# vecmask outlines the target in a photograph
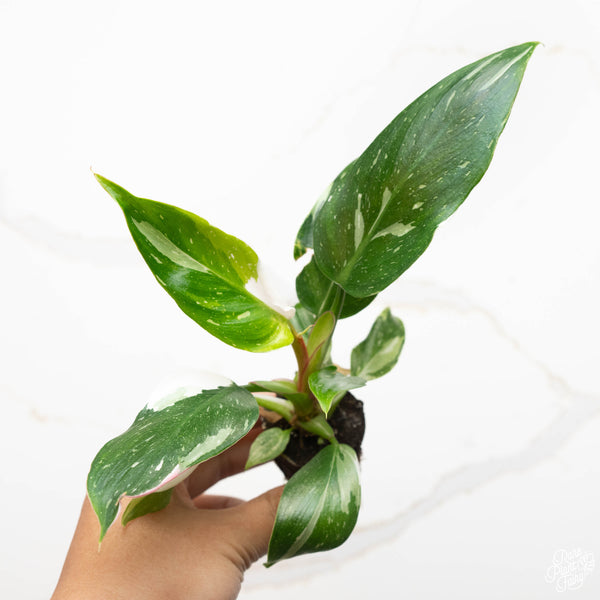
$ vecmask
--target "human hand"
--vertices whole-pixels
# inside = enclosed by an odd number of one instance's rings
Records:
[[[206,490],[218,481],[243,470],[251,443],[261,431],[256,427],[231,449],[200,465],[188,479],[176,486],[170,503],[165,509],[134,520],[124,528],[117,523],[109,529],[99,551],[98,544],[100,526],[89,501],[85,500],[71,546],[52,600],[143,599],[179,600],[201,598],[207,600],[227,600],[237,598],[245,570],[266,553],[283,485],[247,502],[234,498],[204,494]]]

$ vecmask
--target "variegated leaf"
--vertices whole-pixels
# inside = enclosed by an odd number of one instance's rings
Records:
[[[325,199],[314,208],[310,221],[316,261],[323,274],[355,297],[368,297],[383,290],[407,269],[427,248],[437,226],[454,212],[482,177],[489,165],[499,137],[507,121],[528,61],[537,43],[526,43],[493,54],[455,72],[431,88],[398,115],[357,160],[347,167],[333,182]],[[297,254],[311,241],[305,226]]]
[[[259,416],[258,406],[253,396],[246,390],[235,385],[200,392],[196,395],[176,400],[172,398],[166,403],[144,408],[127,431],[107,443],[99,452],[92,463],[87,483],[89,498],[101,524],[101,540],[117,515],[119,499],[124,496],[138,497],[169,489],[191,474],[196,465],[220,453],[234,444],[250,430]]]
[[[286,318],[250,292],[249,288],[258,287],[258,258],[254,251],[242,241],[225,233],[194,214],[170,205],[136,197],[104,177],[95,175],[102,186],[119,204],[123,211],[131,234],[142,256],[159,283],[170,295],[185,313],[215,337],[237,348],[258,352],[272,350],[292,343],[293,335]]]
[[[274,459],[280,455],[285,449],[289,441],[292,429],[282,429],[274,427],[261,432],[251,445],[248,459],[245,468],[248,469],[254,466],[259,465]]]
[[[349,376],[338,372],[335,366],[329,366],[311,374],[308,379],[309,386],[325,414],[328,415],[330,411],[345,394],[347,391],[361,387],[365,385],[366,381],[360,377]]]
[[[391,314],[390,308],[386,308],[375,321],[366,339],[354,348],[351,355],[351,374],[367,380],[371,380],[383,376],[392,369],[397,362],[405,340],[405,332],[403,323],[400,319]]]
[[[335,443],[327,446],[290,478],[283,491],[268,549],[267,567],[279,561],[302,554],[327,550],[337,547],[347,539],[355,526],[360,505],[360,489],[357,457],[355,452],[350,446]]]

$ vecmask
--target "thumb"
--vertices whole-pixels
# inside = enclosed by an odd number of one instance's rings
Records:
[[[230,528],[231,541],[243,562],[245,570],[267,552],[269,541],[274,524],[278,506],[284,486],[282,485],[267,492],[249,501],[230,509],[237,526]]]

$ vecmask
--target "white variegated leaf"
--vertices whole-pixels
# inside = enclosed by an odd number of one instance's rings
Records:
[[[158,282],[175,301],[183,312],[215,337],[237,348],[257,352],[269,351],[292,343],[293,337],[287,318],[292,317],[293,309],[287,312],[272,302],[259,274],[260,267],[257,255],[247,244],[211,225],[205,220],[190,212],[171,205],[137,197],[100,175],[95,176],[104,188],[120,205],[132,236],[142,256]]]
[[[198,464],[218,454],[233,445],[251,429],[259,416],[258,405],[250,392],[233,384],[228,387],[206,390],[193,396],[171,401],[154,409],[147,407],[140,412],[129,429],[106,444],[99,452],[92,463],[87,483],[89,498],[101,524],[101,540],[117,515],[119,499],[124,496],[137,497],[164,491],[171,488],[191,474]]]
[[[330,411],[345,394],[350,390],[364,386],[366,382],[362,377],[350,376],[338,372],[335,366],[328,366],[311,374],[308,379],[309,386],[320,406],[327,416]]]
[[[311,242],[316,262],[323,274],[356,298],[364,298],[380,292],[404,272],[427,248],[438,225],[456,210],[483,176],[489,165],[499,137],[507,121],[528,61],[537,43],[526,43],[496,53],[460,69],[433,86],[398,115],[357,160],[347,167],[334,181],[325,200],[319,202],[302,228],[296,246],[296,255],[300,255]]]
[[[347,539],[355,526],[360,505],[360,488],[357,456],[353,449],[347,445],[335,443],[327,446],[295,474],[291,478],[285,487],[280,501],[268,551],[267,567],[281,560],[302,554],[327,550],[337,547]]]
[[[289,441],[292,428],[282,429],[277,427],[273,427],[260,433],[252,444],[245,468],[248,469],[274,459],[280,455],[285,449]]]
[[[371,380],[382,376],[389,372],[397,362],[405,340],[405,332],[403,323],[400,319],[391,314],[390,308],[386,308],[377,318],[366,339],[354,348],[351,355],[351,374],[367,380]]]

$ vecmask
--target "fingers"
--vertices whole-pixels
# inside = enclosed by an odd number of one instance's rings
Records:
[[[206,509],[211,510],[229,508],[243,504],[244,500],[238,498],[226,496],[202,494],[193,499],[194,506],[199,509]]]
[[[233,446],[215,457],[201,464],[186,481],[187,488],[191,497],[194,498],[202,493],[220,480],[243,471],[247,460],[251,444],[257,436],[261,433],[262,429],[259,421],[250,432]]]
[[[232,517],[234,526],[229,528],[228,533],[232,545],[238,554],[242,562],[241,568],[246,569],[267,552],[269,541],[274,524],[279,502],[284,486],[279,486],[247,502],[241,504],[232,509],[230,513]]]

